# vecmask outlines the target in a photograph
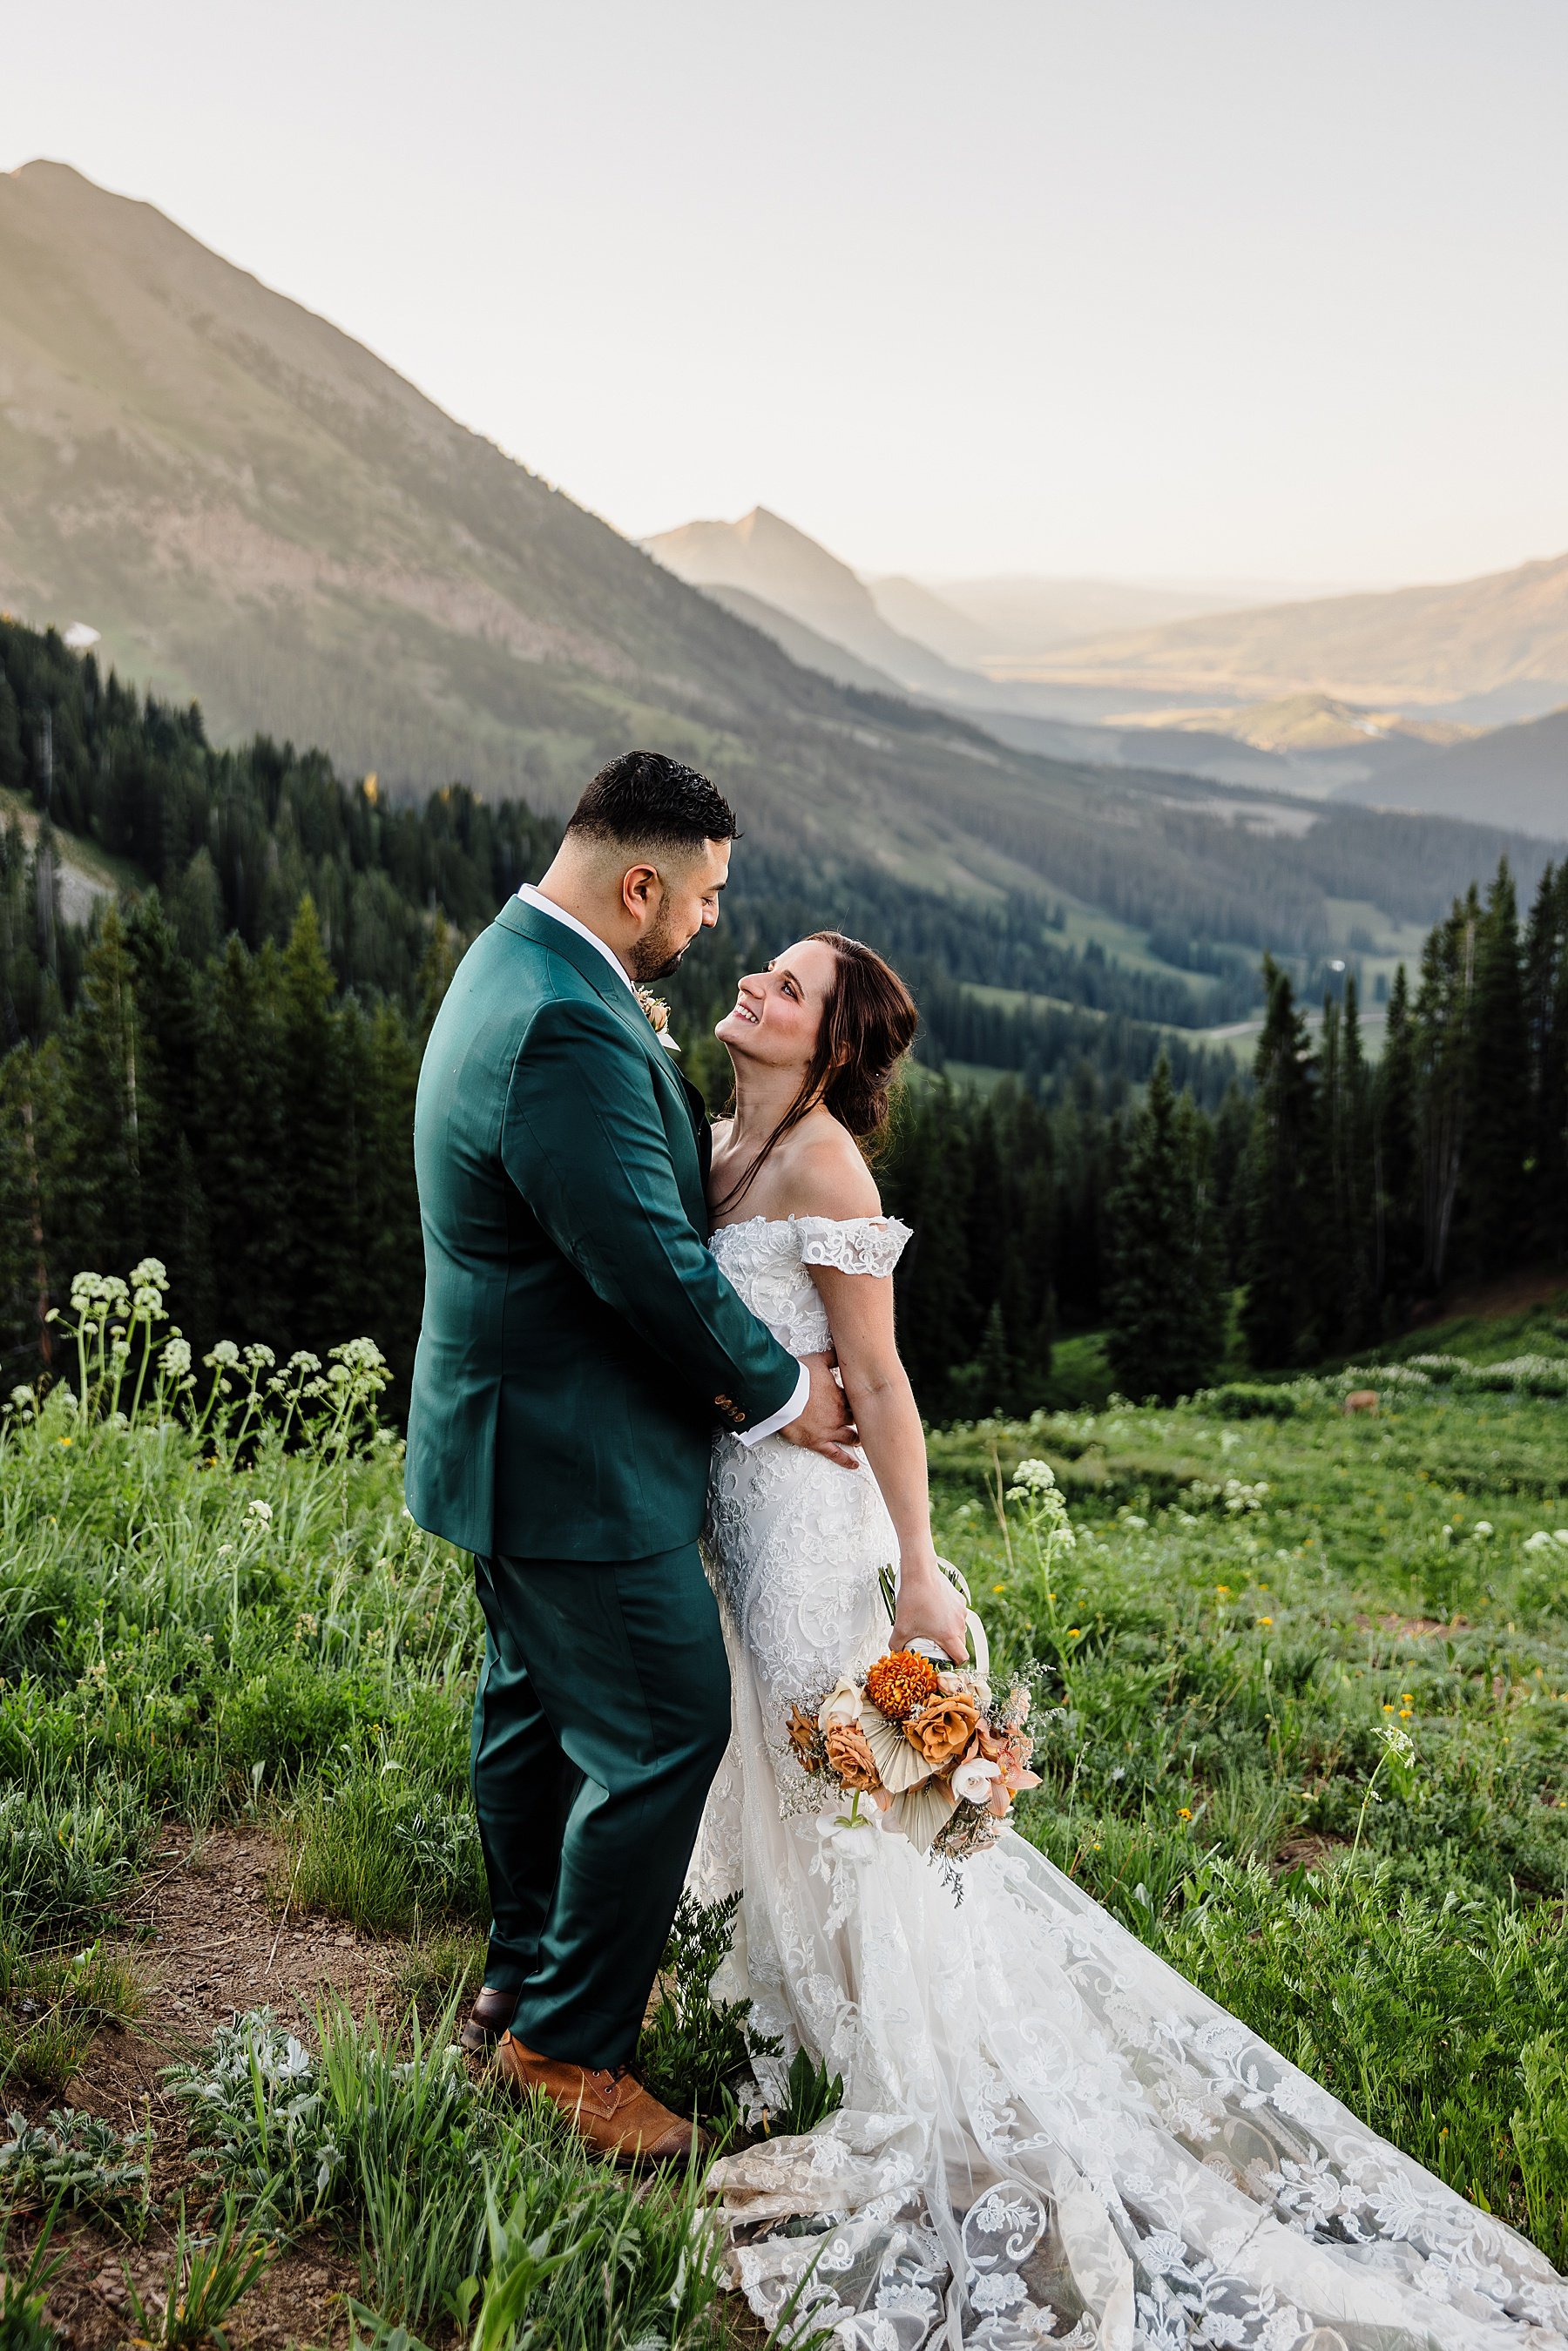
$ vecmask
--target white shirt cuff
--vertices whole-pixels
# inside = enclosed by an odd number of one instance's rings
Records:
[[[810,1382],[809,1366],[803,1362],[793,1395],[786,1405],[768,1419],[736,1433],[744,1447],[750,1447],[786,1426],[800,1416],[809,1399]]]

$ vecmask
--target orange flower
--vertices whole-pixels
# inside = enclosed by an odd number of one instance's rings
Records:
[[[841,1787],[873,1793],[882,1784],[869,1742],[858,1724],[831,1724],[825,1735],[827,1770]]]
[[[931,1662],[915,1652],[901,1651],[887,1654],[870,1667],[864,1681],[865,1696],[889,1721],[905,1722],[938,1693],[938,1676]]]
[[[973,1699],[965,1696],[936,1698],[904,1724],[904,1735],[926,1762],[938,1771],[956,1762],[976,1736],[979,1710]]]
[[[822,1760],[822,1737],[814,1716],[804,1711],[798,1704],[791,1708],[788,1731],[789,1739],[803,1769],[813,1776],[821,1770]]]

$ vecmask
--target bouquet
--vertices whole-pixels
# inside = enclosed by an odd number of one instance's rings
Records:
[[[988,1644],[977,1616],[967,1619],[976,1665],[963,1667],[918,1649],[891,1650],[876,1659],[859,1680],[845,1675],[814,1704],[792,1705],[789,1727],[789,1746],[805,1774],[838,1788],[849,1809],[822,1813],[818,1827],[825,1841],[847,1854],[870,1855],[867,1833],[880,1826],[904,1835],[922,1852],[954,1865],[997,1843],[1018,1792],[1040,1784],[1030,1767],[1033,1743],[1027,1728],[1031,1690],[1020,1677],[998,1696],[990,1680]],[[961,1576],[944,1562],[950,1578],[968,1599]]]

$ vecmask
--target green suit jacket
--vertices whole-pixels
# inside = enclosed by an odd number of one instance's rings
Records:
[[[514,899],[467,951],[437,1015],[422,1064],[413,1134],[427,1278],[409,1417],[404,1492],[419,1524],[480,1555],[609,1561],[644,1558],[693,1541],[701,1530],[712,1431],[768,1419],[789,1402],[800,1367],[743,1304],[706,1247],[706,1115],[632,995],[596,948],[551,918]]]

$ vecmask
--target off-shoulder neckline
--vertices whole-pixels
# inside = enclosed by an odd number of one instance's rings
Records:
[[[745,1230],[756,1226],[792,1226],[802,1223],[845,1227],[868,1225],[888,1227],[909,1232],[912,1228],[903,1225],[898,1217],[881,1212],[875,1215],[839,1218],[817,1215],[792,1215],[783,1217],[769,1217],[761,1215],[715,1227],[709,1236],[710,1239],[723,1232]]]

